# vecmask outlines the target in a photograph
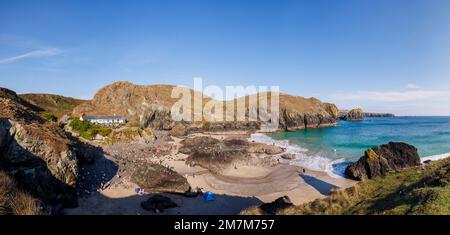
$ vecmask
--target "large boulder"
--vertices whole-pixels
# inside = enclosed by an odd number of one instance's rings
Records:
[[[183,193],[190,190],[190,186],[186,178],[185,178],[176,172],[166,167],[162,166],[158,164],[152,164],[148,163],[141,166],[136,169],[132,176],[133,181],[147,192],[152,193],[168,192],[173,193]]]
[[[266,214],[276,214],[280,211],[294,206],[294,204],[293,204],[288,196],[284,196],[279,198],[274,201],[269,203],[265,203],[259,206],[259,209],[265,213]]]
[[[420,165],[420,159],[417,150],[414,146],[404,143],[390,142],[386,144],[366,150],[363,157],[362,157],[356,162],[348,166],[345,171],[345,174],[349,177],[356,180],[370,179],[378,176],[382,176],[390,171],[397,170],[408,167],[416,166]]]

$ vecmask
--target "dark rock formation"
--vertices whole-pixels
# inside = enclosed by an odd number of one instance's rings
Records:
[[[165,196],[157,194],[149,198],[148,200],[141,203],[142,208],[149,211],[154,211],[155,213],[159,212],[163,212],[166,209],[178,207],[178,205],[169,198]]]
[[[345,171],[345,174],[349,177],[356,180],[370,179],[377,176],[382,176],[390,171],[397,170],[408,167],[416,166],[420,165],[420,159],[417,150],[414,146],[404,143],[390,142],[386,144],[366,150],[364,156],[362,157],[356,162],[348,166]]]
[[[287,208],[292,207],[295,205],[293,204],[288,196],[283,196],[285,197],[281,197],[270,203],[265,203],[260,206],[259,205],[259,209],[263,211],[266,214],[272,214],[272,215],[276,214],[280,211]]]
[[[340,117],[338,117],[342,120],[351,121],[360,121],[364,120],[364,113],[362,109],[358,108],[357,109],[353,109],[348,112],[345,112],[341,113]]]
[[[250,142],[243,138],[231,138],[223,140],[219,140],[211,137],[202,136],[200,137],[195,137],[186,139],[180,142],[182,145],[179,150],[180,153],[188,154],[189,156],[186,160],[186,164],[193,165],[198,165],[213,172],[218,173],[227,168],[236,166],[235,163],[252,164],[259,154],[267,154],[272,155],[281,153],[285,150],[277,146],[263,144]]]
[[[176,172],[170,169],[160,165],[156,164],[152,164],[148,163],[137,168],[131,177],[133,181],[147,192],[157,192],[155,193],[164,192],[168,192],[183,193],[189,190],[190,186],[186,179],[182,176]]]
[[[89,164],[93,162],[99,157],[103,156],[103,150],[101,147],[97,147],[80,141],[77,139],[73,138],[72,140],[71,149],[76,153],[77,159],[80,164]]]
[[[146,108],[140,116],[140,127],[144,129],[149,127],[154,129],[161,130],[170,130],[175,126],[175,122],[172,120],[171,113],[169,108],[161,105],[156,104],[152,104],[147,108]]]
[[[62,130],[54,123],[43,120],[34,110],[34,106],[30,106],[13,92],[2,88],[0,91],[0,169],[15,177],[18,184],[28,190],[34,195],[46,202],[53,203],[63,203],[67,206],[74,206],[76,203],[76,197],[74,193],[74,189],[77,182],[77,176],[78,170],[76,154],[70,147],[70,142],[66,137]]]

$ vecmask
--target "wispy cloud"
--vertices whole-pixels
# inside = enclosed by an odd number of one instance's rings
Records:
[[[0,60],[0,64],[4,64],[11,63],[21,60],[30,58],[34,58],[45,57],[54,56],[58,55],[62,53],[62,50],[58,48],[43,48],[45,49],[40,49],[36,50],[23,54],[7,58],[1,59]]]
[[[421,87],[415,84],[410,83],[406,85],[406,88],[411,89],[418,89]]]
[[[393,92],[366,91],[360,91],[352,93],[340,93],[331,95],[331,99],[339,101],[365,101],[388,102],[399,102],[412,101],[423,100],[440,97],[450,97],[450,91],[438,90],[413,90],[415,91]]]

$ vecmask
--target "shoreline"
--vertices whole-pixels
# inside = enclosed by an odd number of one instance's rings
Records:
[[[166,210],[161,214],[187,214],[191,215],[214,214],[238,214],[244,209],[273,201],[281,196],[288,196],[295,205],[312,201],[316,199],[326,197],[333,188],[349,188],[358,182],[344,178],[335,178],[324,172],[296,165],[288,164],[278,161],[271,165],[266,163],[256,164],[239,163],[232,168],[228,168],[219,174],[199,166],[190,166],[185,163],[186,154],[178,153],[182,139],[173,137],[173,141],[168,143],[175,146],[169,155],[160,160],[160,164],[170,168],[187,179],[192,188],[201,188],[203,192],[212,191],[216,196],[216,202],[207,202],[200,196],[193,198],[187,198],[180,195],[168,193],[162,193],[177,203],[179,207]],[[138,186],[130,181],[124,184],[112,185],[106,189],[95,192],[79,199],[79,207],[65,210],[69,214],[155,214],[154,212],[144,211],[139,204],[153,194],[147,194],[139,197],[134,190]],[[250,134],[245,131],[225,131],[227,132],[203,133],[196,133],[189,136],[208,136],[221,140],[231,137],[240,137],[249,138]],[[277,159],[281,154],[270,156],[261,156]]]

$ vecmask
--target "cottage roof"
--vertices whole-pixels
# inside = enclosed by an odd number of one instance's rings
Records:
[[[100,120],[98,119],[107,120],[118,120],[116,119],[122,120],[126,120],[126,118],[121,116],[83,116],[83,119],[86,120]]]

